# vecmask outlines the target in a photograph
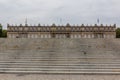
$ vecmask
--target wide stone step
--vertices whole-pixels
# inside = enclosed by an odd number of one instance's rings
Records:
[[[21,68],[0,68],[0,72],[3,73],[37,73],[44,74],[42,73],[48,74],[46,73],[50,74],[48,73],[52,74],[53,73],[58,73],[62,74],[66,73],[70,74],[68,73],[77,74],[90,74],[88,73],[93,74],[120,74],[120,69],[47,69],[33,68],[29,68],[25,69]]]
[[[83,56],[85,57],[81,56],[77,56],[77,55],[72,57],[68,56],[59,56],[53,57],[55,56],[48,56],[50,55],[46,56],[26,56],[16,55],[18,56],[14,55],[7,56],[9,55],[5,56],[6,57],[8,57],[8,59],[24,59],[22,60],[27,59],[25,60],[29,59],[27,60],[31,59],[29,60],[34,59],[32,60],[36,59],[34,60],[38,59],[42,59],[45,60],[43,59],[49,60],[47,59],[52,60],[57,60],[55,59],[60,60],[71,60],[69,59],[74,60],[79,60],[77,59],[82,60],[87,60],[85,59],[92,60],[120,60],[120,58],[116,58],[112,57],[114,58],[108,57],[99,57],[101,56],[97,57],[88,57],[90,56],[87,57]],[[0,54],[0,59],[2,60],[3,59],[4,61],[4,56],[1,56]],[[24,54],[23,53],[23,55],[24,55]]]
[[[56,64],[68,64],[66,65],[71,64],[120,64],[120,62],[118,61],[114,62],[116,61],[104,61],[106,62],[98,61],[43,61],[45,60],[41,61],[37,60],[39,61],[31,61],[33,60],[29,61],[21,61],[17,60],[19,61],[0,61],[0,64],[53,64],[51,63]]]
[[[83,69],[85,68],[81,69],[65,69],[57,68],[59,69],[53,68],[0,68],[0,70],[4,70],[2,71],[7,70],[24,70],[29,71],[27,70],[34,71],[57,71],[55,70],[60,71],[78,71],[80,70],[83,71],[81,70],[86,71],[105,71],[103,70],[108,71],[120,71],[120,69]]]
[[[111,59],[118,60],[120,59],[120,58],[116,58],[102,57],[77,57],[79,56],[73,57],[68,57],[70,56],[66,57],[62,57],[58,56],[53,58],[52,56],[44,57],[39,56],[41,57],[38,56],[32,56],[28,57],[20,56],[21,55],[17,56],[17,57],[17,58],[22,59],[108,59],[113,60]],[[7,56],[10,57],[12,59],[11,57],[16,57],[16,56]]]
[[[44,69],[48,68],[52,68],[57,69],[55,68],[60,69],[69,69],[67,68],[72,69],[120,69],[120,64],[52,64],[54,63],[50,64],[38,63],[0,63],[0,68],[46,68]]]
[[[101,66],[110,65],[112,66],[113,65],[119,66],[120,64],[112,63],[114,64],[110,63],[104,63],[106,64],[100,63],[95,64],[97,63],[90,63],[92,64],[88,63],[89,64],[83,63],[79,64],[77,63],[73,63],[75,64],[71,63],[67,64],[63,63],[57,63],[59,64],[53,63],[19,63],[13,62],[15,63],[12,62],[10,63],[0,63],[0,65],[11,65],[9,64],[14,65],[35,65],[48,66],[52,66],[50,65],[55,66],[78,66],[82,65],[87,66],[92,66],[93,64],[93,66],[97,65]]]
[[[76,62],[76,63],[84,63],[85,61],[86,63],[110,63],[111,62],[111,63],[120,63],[120,61],[116,61],[116,60],[110,60],[110,61],[109,60],[107,61],[107,60],[105,61],[104,60],[102,61],[102,60],[99,61],[99,60],[10,60],[8,61],[8,60],[4,60],[4,61],[2,60],[0,61],[0,63],[5,62],[5,63],[12,62],[14,63],[14,62],[21,62],[22,63],[23,62],[24,63],[24,62],[33,62],[34,63],[34,62],[40,62],[41,63],[41,62],[50,62],[51,63],[51,62],[58,62],[59,63],[59,62],[66,63],[66,62],[69,62],[69,63],[75,63]],[[104,61],[104,62],[103,61]]]
[[[51,64],[52,65],[53,64],[60,65],[64,64],[63,65],[67,64],[65,65],[69,65],[73,64],[74,65],[79,64],[77,65],[84,64],[120,64],[120,62],[118,63],[114,62],[110,63],[112,62],[103,62],[105,63],[99,62],[100,63],[96,62],[90,62],[92,63],[88,62],[79,62],[81,63],[73,62],[75,63],[71,62],[73,63],[69,62],[38,62],[40,61],[36,62],[26,62],[22,61],[24,62],[1,62],[0,65],[6,65],[4,64],[8,65],[11,64],[11,65],[15,64],[20,65],[24,64],[31,65],[31,64],[36,65],[34,64],[43,65],[47,65]]]
[[[100,72],[96,71],[92,72],[91,70],[91,72],[87,71],[89,72],[85,71],[87,72],[83,71],[77,71],[79,72],[73,71],[68,71],[70,72],[62,71],[45,71],[47,72],[43,71],[45,72],[41,71],[0,71],[0,73],[14,74],[21,74],[19,73],[24,74],[88,74],[92,75],[93,74],[98,75],[96,74],[102,75],[100,74],[104,75],[102,74],[107,75],[119,75],[120,73],[120,72],[115,71],[115,72],[111,71],[107,72],[109,71],[104,72]]]
[[[23,59],[16,58],[12,59],[0,59],[0,62],[5,61],[91,61],[89,62],[93,61],[93,62],[97,61],[95,62],[100,61],[100,62],[103,61],[110,62],[108,61],[112,62],[111,61],[117,62],[115,61],[119,62],[120,60],[120,59],[50,59],[52,58],[48,59],[43,59],[45,58],[41,59]]]
[[[111,65],[113,66],[109,65],[104,66],[100,65],[97,65],[93,66],[95,65],[89,66],[90,65],[83,66],[85,65],[75,66],[50,66],[52,65],[47,66],[35,65],[27,65],[29,66],[25,65],[8,65],[10,66],[4,65],[0,65],[0,68],[24,68],[22,69],[27,68],[34,68],[47,69],[54,69],[52,68],[57,69],[120,69],[120,65]]]

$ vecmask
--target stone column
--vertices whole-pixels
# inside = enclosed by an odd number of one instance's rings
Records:
[[[48,38],[51,38],[51,36],[52,35],[48,34]]]
[[[64,34],[63,33],[64,38],[66,38],[68,37]]]
[[[84,34],[84,38],[86,38],[86,34]]]
[[[91,37],[89,33],[88,36],[89,39]]]
[[[79,39],[81,37],[79,33],[78,36]]]
[[[57,33],[55,38],[59,38],[59,35]]]
[[[104,38],[106,38],[106,34],[104,34]]]
[[[76,38],[76,34],[74,34],[74,38]]]
[[[12,38],[12,35],[10,34],[9,33],[8,38]]]
[[[15,38],[14,34],[12,34],[12,38]]]
[[[35,34],[35,38],[38,38],[38,36],[39,35]]]
[[[70,36],[71,40],[73,38],[73,34],[71,34]]]
[[[30,38],[30,34],[28,34],[28,38]]]

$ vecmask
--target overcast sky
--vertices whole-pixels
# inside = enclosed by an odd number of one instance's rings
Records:
[[[37,23],[44,24],[50,24],[54,23],[59,24],[64,24],[68,23],[73,24],[93,24],[97,23],[97,20],[99,17],[100,23],[107,24],[112,24],[116,23],[118,27],[119,25],[120,27],[120,0],[0,0],[0,23],[6,28],[7,24],[6,26],[7,23],[12,24],[18,24],[22,23],[23,25],[25,22],[26,17],[28,21],[28,24],[39,24]]]

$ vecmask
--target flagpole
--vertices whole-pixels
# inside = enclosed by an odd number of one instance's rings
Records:
[[[25,20],[25,24],[27,27],[27,17]]]
[[[100,21],[98,17],[97,22],[98,25]]]

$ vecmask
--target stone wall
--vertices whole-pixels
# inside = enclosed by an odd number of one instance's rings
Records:
[[[71,51],[73,52],[74,50],[77,54],[77,52],[82,53],[84,52],[82,51],[87,51],[85,52],[89,54],[93,55],[91,54],[96,54],[100,55],[101,53],[101,55],[105,53],[105,52],[108,53],[110,52],[112,55],[117,55],[115,54],[119,53],[120,42],[119,42],[120,40],[118,39],[41,39],[37,38],[35,39],[27,38],[29,39],[25,38],[20,38],[16,39],[8,38],[6,39],[0,39],[0,50],[7,50],[11,49],[16,50],[46,50],[48,51],[52,50],[60,52],[69,51],[69,52]]]
[[[27,74],[29,75],[25,74],[2,74],[0,75],[1,79],[6,80],[119,80],[120,78],[120,76],[118,75],[47,75],[43,74],[45,75],[39,74]]]

